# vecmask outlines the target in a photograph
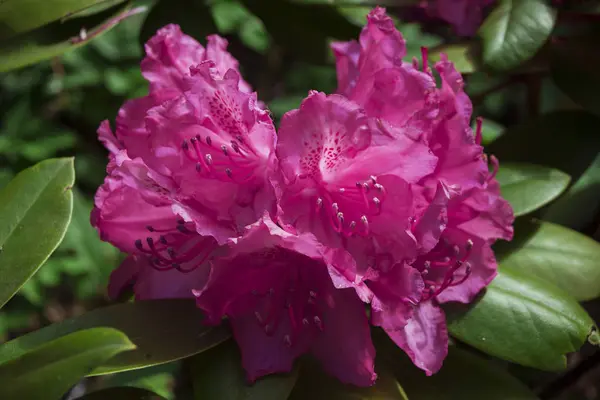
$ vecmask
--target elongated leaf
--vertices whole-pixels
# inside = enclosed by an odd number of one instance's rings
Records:
[[[194,396],[197,400],[221,398],[231,400],[260,400],[264,399],[275,400],[286,400],[295,385],[298,374],[297,368],[292,373],[272,375],[262,378],[252,385],[247,384],[245,373],[241,365],[241,357],[235,341],[229,341],[191,359],[191,368],[194,390]]]
[[[319,368],[319,366],[310,364],[303,364],[301,368],[299,380],[290,397],[290,400],[303,400],[307,399],[314,400],[409,400],[404,391],[390,371],[386,369],[379,368],[377,381],[374,386],[363,388],[343,384],[337,379],[328,375]]]
[[[543,0],[501,0],[487,18],[477,34],[483,39],[483,50],[482,55],[484,64],[489,68],[499,70],[505,70],[514,68],[533,57],[544,44],[548,38],[554,26],[556,19],[556,11]]]
[[[145,389],[130,387],[115,387],[106,389],[95,391],[78,398],[78,400],[108,400],[106,399],[115,400],[166,400],[157,394]]]
[[[497,177],[501,187],[502,196],[510,203],[514,210],[515,216],[520,216],[531,212],[549,203],[560,195],[567,187],[570,181],[570,177],[559,170],[530,164],[508,163],[501,165]]]
[[[152,300],[132,303],[125,303],[94,310],[79,317],[51,325],[13,340],[0,347],[0,363],[15,358],[45,342],[82,329],[102,326],[115,328],[125,333],[136,346],[136,350],[120,355],[107,361],[88,375],[98,375],[136,369],[166,363],[202,352],[230,337],[226,329],[220,328],[213,328],[202,325],[202,312],[196,308],[194,300]]]
[[[566,353],[577,351],[584,342],[595,324],[586,312],[571,296],[554,286],[505,264],[500,271],[483,296],[466,310],[462,307],[448,309],[449,331],[455,337],[486,353],[523,365],[545,370],[560,370],[566,367]]]
[[[126,18],[144,11],[146,7],[126,8],[121,8],[117,6],[89,17],[72,19],[64,23],[56,22],[19,36],[0,43],[0,73],[42,61],[62,54],[87,43],[92,39],[104,33]]]
[[[388,338],[381,338],[378,342],[378,355],[381,360],[390,367],[394,375],[405,391],[410,400],[453,400],[457,399],[466,400],[532,400],[537,398],[529,389],[518,380],[492,363],[478,356],[451,346],[442,368],[439,372],[431,376],[426,376],[424,372],[413,365],[406,355]]]
[[[519,226],[525,231],[535,231],[532,235],[501,259],[501,263],[534,275],[547,281],[562,289],[579,301],[589,300],[600,296],[600,243],[580,233],[553,223],[537,221],[527,221],[529,227]],[[519,242],[518,233],[522,230],[517,230],[515,241]]]
[[[136,348],[123,333],[111,328],[95,328],[74,333],[48,342],[7,362],[0,365],[0,398],[7,399],[38,399],[57,400],[91,370],[115,355],[131,349]]]
[[[99,12],[98,8],[103,3],[107,3],[111,5],[115,4],[116,0],[58,0],[50,1],[28,0],[5,0],[0,3],[0,40],[6,39],[17,34],[29,31],[47,24],[54,21],[65,18],[89,8],[94,8]],[[122,2],[126,0],[120,0],[117,2]]]
[[[73,158],[63,158],[44,161],[19,173],[0,193],[0,265],[0,306],[5,304],[36,271],[56,248],[63,238],[71,217],[72,205],[72,197],[71,188],[74,182]]]
[[[563,41],[558,41],[552,45],[550,68],[552,79],[559,88],[574,101],[590,111],[600,115],[600,96],[597,95],[600,90],[600,78],[597,72],[600,67],[600,56],[596,50],[597,46],[597,41],[592,38],[573,37]]]

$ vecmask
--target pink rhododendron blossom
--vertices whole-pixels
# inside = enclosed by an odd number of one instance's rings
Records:
[[[112,276],[109,291],[113,298],[131,283],[138,298],[189,297],[192,288],[202,286],[207,276],[207,261],[231,237],[237,237],[245,225],[255,222],[264,212],[275,210],[275,198],[269,181],[274,161],[275,132],[270,116],[256,105],[256,96],[239,76],[237,62],[226,50],[227,41],[217,36],[209,36],[206,50],[192,38],[182,34],[178,26],[170,25],[159,31],[146,45],[146,56],[142,62],[142,73],[150,83],[150,93],[145,97],[128,101],[119,111],[114,135],[107,121],[99,127],[99,138],[111,153],[105,182],[98,191],[92,216],[92,224],[98,229],[103,240],[109,241],[130,256]]]
[[[295,358],[308,352],[318,359],[327,371],[344,382],[362,386],[370,385],[375,381],[374,362],[375,351],[371,339],[366,310],[351,288],[336,288],[327,270],[336,270],[353,261],[344,250],[330,250],[324,247],[310,234],[296,235],[285,231],[266,217],[249,227],[241,238],[233,240],[230,255],[214,260],[208,284],[196,292],[197,302],[213,323],[218,324],[225,315],[230,319],[234,334],[242,353],[242,361],[250,382],[270,373],[291,371]]]
[[[497,265],[490,245],[497,239],[511,240],[513,216],[511,207],[500,197],[498,184],[494,177],[498,161],[492,158],[494,171],[490,173],[481,145],[481,124],[474,135],[469,125],[472,108],[469,98],[464,92],[462,78],[445,56],[434,66],[442,81],[441,88],[437,87],[424,50],[422,70],[416,61],[409,63],[401,61],[405,53],[405,41],[381,7],[369,13],[367,26],[362,31],[359,42],[333,44],[337,62],[339,91],[359,105],[366,115],[377,120],[380,126],[387,126],[386,135],[402,142],[409,138],[428,147],[437,160],[435,166],[410,185],[412,201],[408,214],[411,221],[411,232],[416,242],[417,256],[387,270],[380,268],[366,278],[366,284],[372,291],[372,322],[383,327],[397,344],[404,349],[417,365],[429,374],[439,369],[447,352],[448,339],[444,314],[437,304],[449,301],[470,302],[482,288],[489,284],[496,274]],[[420,295],[414,295],[414,285],[420,286]],[[415,279],[415,270],[423,277],[421,282]]]

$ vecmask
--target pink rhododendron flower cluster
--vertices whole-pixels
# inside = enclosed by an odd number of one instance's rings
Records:
[[[326,371],[345,382],[362,386],[372,385],[376,378],[369,324],[380,327],[429,375],[439,370],[447,352],[448,336],[441,303],[453,301],[468,303],[494,278],[497,266],[490,246],[495,240],[512,238],[513,210],[500,196],[495,174],[499,163],[491,156],[492,173],[481,147],[481,120],[475,133],[470,129],[471,103],[464,91],[462,78],[446,58],[432,66],[443,82],[438,88],[425,54],[422,64],[402,61],[406,53],[404,40],[382,8],[371,11],[358,41],[334,44],[339,86],[336,94],[311,92],[298,109],[284,115],[277,135],[269,115],[238,71],[238,63],[226,50],[226,40],[210,35],[206,49],[172,24],[158,31],[147,44],[141,72],[151,85],[148,96],[125,103],[118,115],[114,134],[106,121],[101,124],[98,134],[110,153],[106,180],[98,190],[91,218],[102,238],[130,255],[111,276],[108,295],[116,298],[131,286],[137,299],[194,297],[211,325],[228,319],[242,354],[243,365],[251,382],[266,374],[289,371],[298,356],[308,353],[319,359]]]

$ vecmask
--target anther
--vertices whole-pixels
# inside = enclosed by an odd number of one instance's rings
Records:
[[[207,145],[211,146],[212,144],[212,140],[208,135],[205,140],[207,144]]]
[[[315,324],[320,331],[323,331],[323,324],[321,318],[318,316],[314,316],[313,320]]]
[[[375,185],[374,183],[374,188],[381,192],[382,190],[383,192],[383,186],[380,184],[376,183]]]
[[[227,148],[224,144],[223,146],[222,144],[221,149],[226,157],[228,154]]]
[[[337,214],[339,210],[339,207],[337,203],[332,203],[332,210]]]
[[[375,184],[377,183],[377,177],[373,175],[370,176],[370,179],[374,185]]]
[[[205,156],[205,160],[207,165],[211,165],[213,161],[212,158],[211,154],[206,154]]]
[[[141,239],[137,239],[135,242],[135,247],[139,250],[143,250],[143,247]]]
[[[200,162],[197,162],[195,166],[195,168],[197,172],[201,172],[202,168],[202,166]]]
[[[303,318],[302,321],[302,322],[304,326],[308,326],[309,324],[309,320],[307,318]]]
[[[341,223],[342,222],[344,221],[344,214],[342,212],[339,212],[337,213],[337,217]]]
[[[150,247],[153,247],[153,238],[151,237],[147,237],[146,239],[147,243]]]
[[[321,208],[323,204],[323,200],[322,198],[318,198],[317,201],[317,207],[320,208]]]
[[[350,229],[355,229],[356,225],[356,222],[355,221],[351,221],[349,225]]]
[[[225,172],[229,178],[232,178],[232,172],[230,168],[227,168],[226,167]]]
[[[263,319],[261,315],[258,311],[255,311],[255,316],[258,322],[261,324],[263,323]]]
[[[289,335],[285,335],[284,338],[284,342],[287,347],[291,347],[292,344],[291,339]]]
[[[357,188],[361,188],[362,187],[362,183],[360,182],[356,182],[356,186]]]
[[[471,251],[473,247],[474,244],[472,240],[470,239],[468,239],[466,245],[466,249],[467,251]]]
[[[373,196],[373,200],[372,198],[374,204],[378,207],[380,206],[381,202],[379,199],[380,198],[374,197]]]
[[[339,191],[341,193],[345,193],[345,188],[340,188]]]
[[[176,257],[176,253],[174,249],[171,247],[170,247],[166,249],[168,250],[167,251],[170,257],[173,259]]]
[[[159,238],[160,243],[164,244],[165,245],[167,244],[167,240],[166,240],[165,236],[161,235]]]
[[[236,153],[240,153],[240,149],[238,144],[236,143],[238,142],[232,141],[231,142],[231,146]]]
[[[183,140],[182,144],[181,146],[183,150],[187,151],[189,149],[189,145],[187,141],[188,140]]]
[[[154,232],[154,228],[150,225],[147,225],[146,228],[149,232]]]

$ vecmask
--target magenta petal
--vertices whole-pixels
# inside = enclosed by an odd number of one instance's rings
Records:
[[[447,206],[450,195],[445,185],[439,181],[434,198],[427,208],[424,213],[418,220],[413,231],[413,233],[419,245],[419,252],[422,254],[429,252],[436,246],[442,233],[446,227],[447,221]]]
[[[426,301],[419,304],[415,309],[412,317],[406,326],[403,330],[386,330],[387,334],[396,344],[406,352],[416,366],[424,370],[428,376],[437,372],[441,367],[448,351],[448,335],[445,316],[442,310],[431,301]]]
[[[323,316],[324,324],[324,330],[318,337],[312,347],[311,351],[321,362],[325,370],[343,382],[359,386],[368,386],[373,385],[377,376],[374,369],[375,350],[371,340],[369,326],[364,306],[351,289],[334,289],[331,294],[332,302]]]
[[[338,86],[337,92],[344,95],[349,96],[355,85],[359,75],[358,67],[360,52],[360,44],[356,41],[349,41],[347,42],[335,42],[331,44],[336,60],[336,67]]]
[[[373,325],[382,327],[387,331],[391,331],[402,330],[412,316],[412,305],[420,301],[424,285],[421,275],[417,270],[406,264],[396,264],[390,271],[381,273],[376,278],[368,282],[368,286],[372,291],[374,296],[371,302],[372,311],[371,320]]]

